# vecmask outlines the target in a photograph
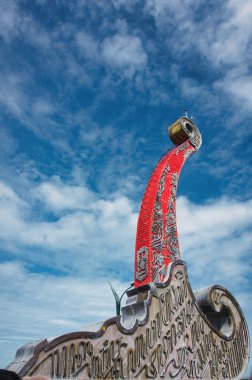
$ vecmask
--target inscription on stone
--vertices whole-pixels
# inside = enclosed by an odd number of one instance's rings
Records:
[[[89,333],[81,332],[66,335],[44,345],[26,372],[27,375],[43,374],[55,378],[104,379],[143,379],[147,378],[194,379],[229,379],[238,377],[245,370],[248,359],[248,332],[245,320],[238,305],[229,292],[220,287],[213,287],[199,297],[199,305],[193,294],[188,282],[184,265],[180,263],[173,266],[168,284],[156,288],[158,293],[154,294],[150,291],[146,301],[139,301],[147,304],[147,311],[145,316],[130,329],[123,326],[119,318],[114,318],[97,333]]]

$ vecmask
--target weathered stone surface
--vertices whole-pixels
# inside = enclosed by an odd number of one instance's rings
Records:
[[[197,379],[226,379],[237,378],[246,368],[249,354],[248,333],[247,325],[239,305],[229,292],[220,286],[213,286],[194,295],[187,278],[185,263],[178,261],[171,266],[169,277],[165,283],[158,284],[154,287],[146,286],[128,292],[128,302],[122,310],[122,317],[114,317],[104,322],[100,330],[95,332],[87,332],[83,331],[67,334],[50,341],[44,340],[27,345],[17,351],[16,359],[7,367],[23,375],[32,375],[41,374],[55,378],[102,379],[110,378],[133,379],[158,378]]]

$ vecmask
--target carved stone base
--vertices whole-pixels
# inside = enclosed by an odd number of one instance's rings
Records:
[[[25,345],[18,350],[15,358],[8,368],[17,372],[22,376],[27,375],[46,375],[53,378],[104,379],[143,379],[147,378],[190,379],[233,379],[241,375],[247,367],[249,352],[249,341],[247,325],[239,305],[229,292],[221,286],[216,285],[193,294],[187,277],[185,264],[181,261],[176,261],[171,267],[168,280],[164,283],[153,285],[147,285],[129,291],[126,306],[122,308],[121,316],[112,318],[104,322],[100,330],[95,332],[81,331],[64,335],[50,341],[43,340]]]

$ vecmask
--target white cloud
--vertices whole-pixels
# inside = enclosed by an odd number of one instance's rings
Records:
[[[79,32],[75,38],[78,51],[86,58],[92,60],[93,63],[104,64],[111,68],[122,70],[128,75],[134,74],[136,70],[143,69],[147,64],[148,57],[143,45],[142,41],[139,37],[132,35],[126,33],[128,32],[121,33],[119,32],[113,36],[107,37],[104,39],[96,39],[92,36],[84,32]]]
[[[58,268],[73,269],[82,274],[83,266],[90,265],[93,269],[104,266],[105,272],[108,265],[113,265],[115,269],[118,262],[123,262],[132,265],[134,252],[134,245],[137,217],[133,204],[127,197],[118,193],[104,199],[84,185],[80,186],[63,184],[58,177],[43,183],[32,189],[28,197],[36,202],[40,201],[40,215],[29,204],[18,196],[12,189],[2,182],[0,188],[0,236],[3,246],[13,251],[14,256],[23,250],[33,262],[42,260],[50,266],[50,259]],[[195,275],[200,276],[206,267],[213,269],[217,261],[226,265],[229,269],[224,276],[226,280],[230,279],[234,285],[246,280],[243,274],[244,266],[244,259],[248,254],[251,237],[250,233],[252,216],[252,201],[243,202],[224,198],[202,205],[193,204],[186,197],[179,197],[178,202],[178,220],[183,258],[191,264],[195,270]],[[71,260],[71,266],[68,265],[69,256],[74,254],[77,260]],[[216,279],[220,274],[220,266],[215,269]],[[47,210],[54,215],[51,220],[47,218]],[[43,255],[35,252],[45,251]],[[28,252],[33,252],[32,257]]]
[[[251,90],[252,86],[252,79],[251,75],[246,72],[240,72],[236,69],[228,72],[223,80],[217,81],[215,84],[216,89],[221,89],[225,91],[234,98],[242,110],[246,109],[250,111],[252,106],[252,94]]]
[[[120,295],[129,285],[118,281],[114,281],[110,276],[102,279],[97,283],[97,278],[93,281],[88,281],[79,277],[62,277],[28,272],[26,268],[18,262],[8,262],[0,264],[1,289],[0,300],[2,313],[1,314],[1,338],[0,343],[1,359],[1,367],[5,366],[14,358],[15,350],[25,343],[43,338],[48,338],[60,335],[69,332],[82,330],[84,325],[93,322],[105,320],[115,315],[115,304],[108,280],[112,281],[113,285]]]
[[[17,6],[13,1],[4,1],[4,0],[1,2],[0,21],[0,33],[5,42],[7,42],[18,32],[16,28],[15,28],[17,21],[19,18]]]
[[[1,86],[0,99],[0,106],[5,112],[10,114],[19,121],[21,122],[24,127],[30,129],[41,138],[48,138],[48,135],[57,132],[57,124],[50,117],[52,113],[56,112],[57,108],[54,101],[50,97],[48,94],[33,94],[34,82],[31,73],[19,72],[14,73],[8,70],[7,72],[2,72],[0,75]]]
[[[17,74],[9,73],[5,75],[1,75],[1,85],[0,100],[0,104],[16,117],[19,118],[24,114],[27,109],[28,105],[27,103],[27,99],[22,89],[22,86],[24,82],[24,78]]]
[[[184,197],[178,199],[178,224],[183,259],[189,263],[192,269],[193,274],[199,283],[211,276],[212,281],[222,279],[226,284],[234,288],[243,283],[247,283],[248,279],[251,274],[249,269],[245,270],[247,266],[246,261],[249,257],[249,252],[252,241],[251,226],[252,228],[252,201],[241,202],[230,199],[219,199],[204,205],[196,205],[192,203]],[[207,278],[203,278],[202,274],[208,272]]]
[[[58,177],[54,177],[53,182],[44,182],[42,183],[34,189],[34,196],[42,201],[47,207],[53,211],[57,211],[76,210],[81,210],[90,209],[90,205],[96,198],[93,192],[90,191],[87,187],[81,186],[72,186],[63,184]]]
[[[47,115],[52,113],[55,109],[50,101],[44,98],[39,98],[35,100],[32,106],[33,106],[33,111],[39,118],[39,115]]]
[[[250,225],[252,214],[252,201],[241,202],[225,198],[210,202],[209,204],[201,205],[194,205],[185,197],[180,197],[178,200],[178,207],[181,213],[179,216],[181,220],[190,222],[191,223],[181,225],[182,232],[188,234],[188,239],[191,233],[201,241],[202,236],[201,233],[205,236],[213,237],[212,232],[217,239],[232,233],[236,230],[240,230],[245,226]]]
[[[174,32],[174,38],[179,37],[180,42],[177,46],[174,40],[174,50],[179,49],[183,52],[184,50],[193,48],[198,49],[202,52],[207,59],[211,61],[213,65],[226,64],[247,64],[243,60],[247,55],[252,32],[251,20],[252,12],[251,0],[244,0],[242,3],[238,0],[229,0],[222,4],[221,10],[219,7],[211,8],[198,21],[195,15],[196,11],[201,12],[198,8],[202,5],[200,1],[187,1],[181,0],[177,1],[153,0],[148,0],[146,4],[145,11],[153,16],[157,26],[162,32],[176,23],[177,28]],[[180,35],[186,31],[186,35],[182,36]],[[167,39],[171,38],[168,34]]]
[[[0,98],[0,109],[4,110],[3,115],[10,115],[17,120],[21,125],[23,127],[33,132],[40,139],[47,141],[59,151],[67,153],[71,156],[72,152],[68,142],[69,132],[68,128],[63,128],[61,123],[53,116],[59,113],[59,107],[57,101],[50,96],[47,92],[39,93],[35,87],[35,83],[31,73],[18,72],[14,73],[8,70],[6,73],[1,73],[0,76],[1,87]],[[69,120],[71,120],[71,116],[67,112],[61,111],[61,116],[64,121],[64,127],[68,126]]]
[[[2,241],[2,246],[22,255],[23,248],[32,261],[50,263],[51,259],[55,262],[58,267],[69,268],[68,260],[70,252],[80,259],[71,261],[71,268],[81,272],[87,269],[87,264],[96,267],[107,262],[116,264],[122,261],[126,263],[132,262],[133,258],[134,243],[137,215],[134,211],[133,206],[127,197],[120,195],[111,195],[111,199],[101,199],[85,187],[64,185],[60,181],[52,183],[46,182],[31,191],[30,196],[40,200],[55,216],[52,221],[45,219],[43,222],[43,212],[37,220],[32,215],[35,211],[10,188],[4,184],[0,187],[0,237]],[[55,259],[51,258],[45,253],[41,255],[33,251],[36,249],[53,252]],[[20,246],[23,247],[20,253]]]
[[[90,59],[97,60],[99,59],[99,49],[98,42],[90,35],[84,32],[78,32],[75,38],[77,46],[78,47],[80,52],[86,57]]]
[[[252,4],[250,0],[245,0],[241,2],[238,0],[229,0],[215,7],[210,7],[199,20],[196,15],[201,14],[202,3],[199,1],[171,1],[147,0],[145,8],[145,12],[153,16],[158,30],[163,36],[166,32],[166,42],[167,48],[172,50],[172,55],[179,59],[190,59],[196,51],[200,54],[199,58],[199,69],[203,62],[208,65],[208,70],[216,71],[216,79],[207,84],[207,88],[203,88],[205,85],[200,76],[199,85],[201,89],[189,95],[190,88],[185,85],[185,96],[193,95],[197,96],[199,92],[205,92],[212,88],[215,93],[217,87],[230,96],[230,98],[238,102],[241,107],[251,108],[250,74],[251,50],[252,26],[251,22],[252,12]],[[179,83],[184,80],[182,72],[178,81]],[[208,72],[204,77],[208,79]],[[197,90],[197,85],[193,87]]]
[[[43,30],[38,23],[34,20],[32,16],[27,14],[23,12],[18,3],[12,0],[2,0],[0,6],[0,34],[6,43],[11,43],[13,39],[22,37],[28,43],[41,49],[48,49],[50,46],[50,37],[46,30]]]
[[[20,262],[7,262],[0,264],[0,274],[2,281],[2,293],[1,304],[8,304],[12,309],[17,301],[23,312],[19,314],[24,317],[28,315],[24,310],[31,311],[33,307],[34,313],[29,316],[30,319],[35,316],[39,317],[38,313],[46,304],[45,314],[40,317],[43,322],[43,328],[46,327],[47,319],[50,324],[66,325],[71,319],[79,321],[76,324],[76,328],[81,328],[82,323],[98,321],[110,316],[114,305],[109,300],[113,298],[108,281],[111,280],[110,275],[106,278],[100,279],[99,287],[94,286],[97,280],[87,281],[80,277],[58,276],[32,272],[27,270]],[[129,283],[120,283],[118,280],[112,281],[114,286],[119,294]],[[6,329],[10,328],[7,317],[4,324]],[[3,294],[8,294],[15,297],[15,301],[11,297],[6,299]],[[99,296],[102,288],[104,298]],[[56,303],[58,308],[51,309]],[[24,323],[24,329],[29,326]],[[15,276],[15,284],[12,283]],[[15,314],[12,318],[15,319]]]
[[[122,67],[128,66],[136,68],[140,67],[144,67],[147,63],[147,55],[143,47],[142,42],[139,37],[127,35],[114,35],[116,36],[106,38],[103,43],[102,49],[102,53],[104,58],[107,63],[115,66]]]
[[[209,58],[216,64],[223,63],[230,65],[231,64],[246,65],[247,64],[246,60],[249,46],[252,34],[251,18],[252,16],[252,6],[251,1],[245,0],[242,2],[235,0],[229,0],[227,3],[225,18],[218,26],[216,31],[212,30],[212,35],[211,42],[207,49],[206,43],[203,48],[206,55],[209,54]],[[216,26],[212,25],[212,29]]]
[[[252,100],[250,88],[251,88],[251,79],[249,65],[251,58],[251,50],[252,26],[251,22],[252,14],[252,3],[248,0],[242,2],[235,0],[228,0],[225,15],[225,19],[221,21],[218,25],[209,23],[208,32],[200,34],[200,40],[199,45],[206,58],[210,60],[214,66],[226,68],[224,76],[215,83],[215,86],[221,89],[232,97],[243,108],[251,109]]]
[[[4,205],[4,203],[8,204],[8,206],[14,205],[12,206],[16,207],[18,205],[25,205],[25,202],[21,200],[15,192],[15,191],[2,181],[0,181],[0,200],[2,205]]]
[[[1,148],[0,155],[3,156],[8,155],[6,156],[11,155],[16,151],[18,146],[17,142],[13,137],[9,131],[1,125],[0,130],[0,134]]]

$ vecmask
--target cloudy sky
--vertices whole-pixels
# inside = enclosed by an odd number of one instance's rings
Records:
[[[109,280],[120,294],[133,280],[134,245],[137,219],[142,196],[149,176],[158,159],[171,145],[166,128],[187,110],[197,123],[203,138],[203,146],[186,164],[179,179],[178,222],[183,259],[187,262],[190,280],[194,289],[213,284],[221,284],[233,293],[242,307],[252,331],[252,270],[251,247],[252,193],[251,153],[252,79],[251,74],[252,4],[250,0],[214,0],[210,2],[197,0],[94,0],[54,0],[0,0],[0,136],[1,142],[0,163],[0,366],[4,367],[12,360],[18,347],[27,342],[82,329],[85,324],[109,318],[116,313]]]

